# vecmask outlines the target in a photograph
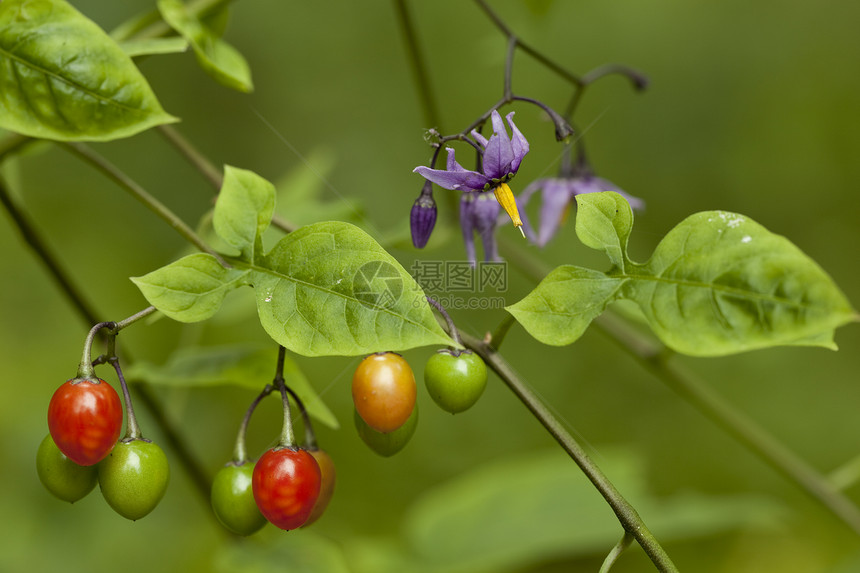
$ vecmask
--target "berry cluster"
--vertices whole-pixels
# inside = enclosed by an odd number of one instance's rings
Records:
[[[71,379],[57,389],[49,403],[48,414],[49,435],[42,441],[37,454],[37,472],[46,489],[60,499],[73,503],[85,497],[98,483],[105,499],[116,512],[132,521],[142,518],[155,508],[165,493],[169,477],[169,468],[166,456],[158,445],[137,435],[129,435],[119,440],[123,418],[121,401],[116,391],[106,381],[93,377]],[[130,423],[129,428],[136,428],[136,423]]]
[[[318,447],[310,418],[301,400],[286,384],[283,377],[285,349],[280,347],[276,375],[272,384],[267,385],[248,409],[240,427],[236,442],[233,459],[218,471],[213,481],[211,493],[211,503],[216,517],[231,532],[244,536],[250,535],[261,529],[267,521],[284,530],[290,530],[311,525],[323,514],[333,495],[335,482],[335,468],[331,457]],[[280,439],[276,446],[267,450],[255,463],[246,456],[245,435],[250,418],[260,401],[275,390],[280,392],[283,404],[284,422]],[[289,396],[295,401],[302,416],[304,427],[304,443],[300,447],[295,444]]]
[[[118,323],[99,323],[89,332],[77,377],[64,383],[53,395],[48,408],[49,432],[36,454],[39,479],[54,496],[71,503],[83,498],[99,483],[104,498],[117,513],[134,521],[150,513],[164,496],[169,478],[167,458],[159,446],[141,436],[127,386],[114,350]],[[283,375],[286,349],[280,346],[275,376],[248,408],[240,426],[232,459],[215,474],[211,489],[211,505],[218,520],[230,531],[243,537],[257,532],[268,522],[285,531],[307,526],[320,519],[334,493],[335,469],[331,456],[318,447],[311,420],[299,396],[287,386]],[[379,352],[365,357],[355,371],[352,384],[356,428],[361,439],[376,453],[388,457],[400,451],[414,435],[418,417],[415,375],[406,360],[395,352]],[[483,393],[487,380],[487,369],[480,357],[470,351],[447,348],[432,354],[425,367],[425,383],[430,396],[444,410],[455,414],[470,408]],[[277,391],[281,395],[284,417],[280,439],[254,463],[246,453],[245,435],[252,415],[262,399]],[[110,384],[94,375],[94,366],[108,362],[115,368],[125,400],[126,436],[120,439],[123,422],[123,402]],[[107,328],[109,355],[90,360],[93,337],[100,328]],[[302,415],[304,435],[302,445],[297,444],[292,424],[291,398]]]
[[[417,425],[416,385],[414,375],[409,365],[403,357],[393,352],[385,352],[369,355],[358,366],[353,376],[352,392],[355,409],[354,423],[360,437],[372,450],[383,456],[390,456],[401,450],[413,435]],[[431,397],[442,409],[451,413],[463,412],[476,403],[486,387],[487,371],[485,364],[479,356],[468,350],[443,349],[432,355],[425,366],[424,375],[425,384]]]

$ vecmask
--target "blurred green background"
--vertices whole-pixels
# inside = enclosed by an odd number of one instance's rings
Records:
[[[4,215],[0,235],[5,269],[0,288],[0,350],[6,369],[6,397],[0,404],[4,468],[0,476],[0,571],[238,571],[367,572],[594,571],[622,533],[608,507],[514,396],[492,375],[486,395],[470,412],[451,417],[419,391],[421,419],[416,436],[401,454],[384,460],[367,449],[354,432],[349,382],[358,358],[295,359],[342,425],[316,431],[339,468],[336,494],[326,515],[309,530],[284,533],[270,526],[247,541],[228,537],[168,449],[174,475],[166,497],[152,515],[134,524],[113,513],[96,492],[73,506],[53,499],[38,482],[33,459],[46,430],[45,409],[56,386],[74,375],[87,327],[81,323]],[[578,74],[610,61],[634,66],[653,80],[648,92],[636,95],[621,78],[607,78],[588,90],[576,117],[597,172],[648,203],[637,217],[630,253],[644,260],[667,230],[691,213],[714,208],[739,212],[788,237],[826,269],[856,306],[860,304],[859,227],[860,133],[860,5],[842,0],[763,2],[491,0],[491,4],[524,40]],[[440,224],[426,251],[416,252],[408,243],[408,212],[423,182],[410,170],[428,161],[423,118],[392,2],[296,2],[236,1],[226,37],[251,63],[256,91],[248,96],[225,89],[200,71],[190,53],[149,58],[139,64],[167,111],[183,119],[177,128],[214,161],[253,170],[280,186],[287,197],[317,187],[329,208],[304,207],[306,214],[356,218],[409,269],[414,260],[463,260],[462,243],[440,189]],[[514,326],[502,350],[511,363],[552,406],[643,516],[683,572],[860,572],[860,538],[683,401],[595,329],[570,348],[544,348]],[[127,277],[141,275],[176,258],[185,248],[180,237],[110,182],[60,149],[46,145],[2,166],[2,173],[76,281],[106,320],[122,319],[146,305]],[[860,454],[860,328],[851,325],[837,332],[838,352],[806,348],[775,349],[720,359],[678,359],[819,470],[827,473]],[[506,41],[470,1],[409,1],[446,134],[463,128],[500,98]],[[211,476],[229,457],[239,420],[255,393],[244,386],[156,388],[159,398]],[[213,190],[156,132],[95,147],[192,224],[211,206]],[[119,344],[137,359],[160,364],[179,346],[266,342],[266,336],[250,314],[249,291],[233,293],[224,314],[206,325],[183,326],[164,320],[123,331]],[[517,124],[530,140],[532,150],[514,183],[516,192],[533,178],[554,174],[561,150],[549,124],[533,106],[517,105]],[[514,90],[563,110],[569,86],[520,52],[514,70]],[[569,223],[544,252],[525,245],[509,225],[498,234],[554,266],[565,262],[605,269],[603,256],[580,246]],[[108,30],[153,4],[146,1],[75,0],[77,8]],[[250,450],[259,453],[279,432],[277,402],[265,401],[251,427]],[[459,311],[453,316],[460,327],[479,335],[495,327],[503,314]],[[633,547],[612,571],[653,571],[640,550]],[[515,303],[534,286],[512,267],[505,301]],[[407,352],[419,382],[430,347]],[[162,441],[147,411],[139,407],[143,432]],[[846,492],[860,504],[860,487]]]

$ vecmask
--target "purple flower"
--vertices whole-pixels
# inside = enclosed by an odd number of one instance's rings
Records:
[[[491,117],[494,133],[489,140],[473,129],[471,135],[481,148],[483,173],[465,169],[456,161],[454,149],[447,148],[447,170],[438,170],[423,166],[418,167],[413,170],[440,187],[452,190],[479,192],[492,190],[498,202],[506,211],[516,227],[521,227],[522,223],[511,191],[507,183],[516,174],[523,158],[530,151],[528,142],[512,121],[514,111],[505,116],[513,134],[509,137],[501,116],[498,111],[492,110]]]
[[[538,190],[542,190],[543,200],[539,213],[540,219],[540,228],[536,236],[526,216],[524,210],[522,215],[525,232],[529,239],[539,246],[543,247],[550,241],[564,221],[575,196],[581,194],[605,191],[614,191],[625,197],[634,209],[644,209],[644,201],[626,193],[612,183],[606,180],[588,173],[568,177],[548,178],[539,179],[531,183],[519,197],[518,202],[523,209],[533,194]]]
[[[413,245],[417,248],[423,248],[427,243],[435,225],[437,217],[437,209],[435,201],[432,194],[432,183],[428,180],[423,187],[421,193],[414,203],[410,215],[410,223]]]
[[[483,172],[467,170],[456,161],[454,149],[447,148],[447,167],[444,171],[422,166],[413,169],[428,181],[447,189],[463,192],[460,205],[460,220],[469,260],[474,264],[476,260],[474,240],[474,234],[478,233],[481,237],[487,262],[498,260],[495,243],[494,234],[500,206],[504,208],[515,226],[522,229],[522,223],[512,191],[507,183],[515,176],[524,157],[529,152],[529,143],[512,121],[514,112],[507,114],[506,119],[511,131],[510,137],[499,112],[494,109],[490,115],[494,133],[489,139],[472,129],[471,134],[481,151]],[[418,246],[415,237],[416,225],[413,221],[413,242]],[[414,220],[418,204],[417,200],[412,212]],[[491,190],[495,199],[489,195]]]
[[[467,191],[462,194],[460,204],[460,222],[468,260],[474,265],[477,260],[475,249],[474,234],[480,235],[484,251],[484,261],[499,261],[494,234],[500,211],[500,205],[490,193]]]
[[[489,140],[473,129],[471,135],[482,148],[483,164],[483,173],[466,170],[455,159],[454,149],[448,148],[447,170],[436,170],[421,165],[413,170],[441,187],[452,190],[471,191],[487,191],[510,180],[516,173],[523,158],[530,151],[528,142],[512,121],[513,112],[509,113],[506,118],[514,137],[509,138],[500,114],[494,109],[491,116],[494,133]]]

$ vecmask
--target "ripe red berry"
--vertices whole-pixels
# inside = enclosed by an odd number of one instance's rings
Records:
[[[82,466],[88,466],[96,464],[109,454],[119,439],[123,418],[123,408],[117,392],[105,381],[98,379],[72,379],[60,386],[51,399],[48,410],[48,424],[50,433],[56,445],[69,459]]]
[[[255,465],[252,478],[253,495],[258,507],[266,519],[281,529],[290,530],[300,527],[307,521],[319,497],[321,485],[321,473],[319,465],[312,455],[306,450],[284,447],[267,450]]]

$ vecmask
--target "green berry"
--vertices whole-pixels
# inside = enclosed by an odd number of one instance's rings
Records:
[[[211,503],[215,514],[218,519],[228,530],[239,535],[246,536],[250,535],[261,529],[267,523],[266,519],[260,511],[254,499],[252,485],[252,477],[254,469],[254,463],[246,462],[240,465],[229,464],[220,469],[216,474],[213,480],[211,492]]]
[[[432,399],[444,410],[451,413],[457,413],[467,410],[480,398],[486,386],[487,380],[487,369],[482,359],[476,354],[470,351],[457,351],[443,350],[434,354],[429,358],[424,371],[425,384]]]
[[[418,418],[418,408],[416,404],[410,416],[403,425],[393,431],[385,433],[379,432],[370,427],[356,410],[354,417],[354,422],[359,435],[364,442],[375,452],[380,455],[386,457],[390,457],[404,448],[411,438],[414,433],[417,426]]]
[[[109,455],[99,463],[98,472],[100,488],[105,499],[116,512],[130,520],[137,520],[147,515],[157,506],[164,494],[169,480],[169,466],[163,450],[156,444],[146,440],[136,439],[129,441],[120,441]]]
[[[45,488],[52,494],[61,500],[73,503],[85,497],[96,486],[98,474],[96,466],[80,466],[74,462],[61,452],[54,442],[49,433],[41,443],[38,450],[36,463],[38,476]]]

